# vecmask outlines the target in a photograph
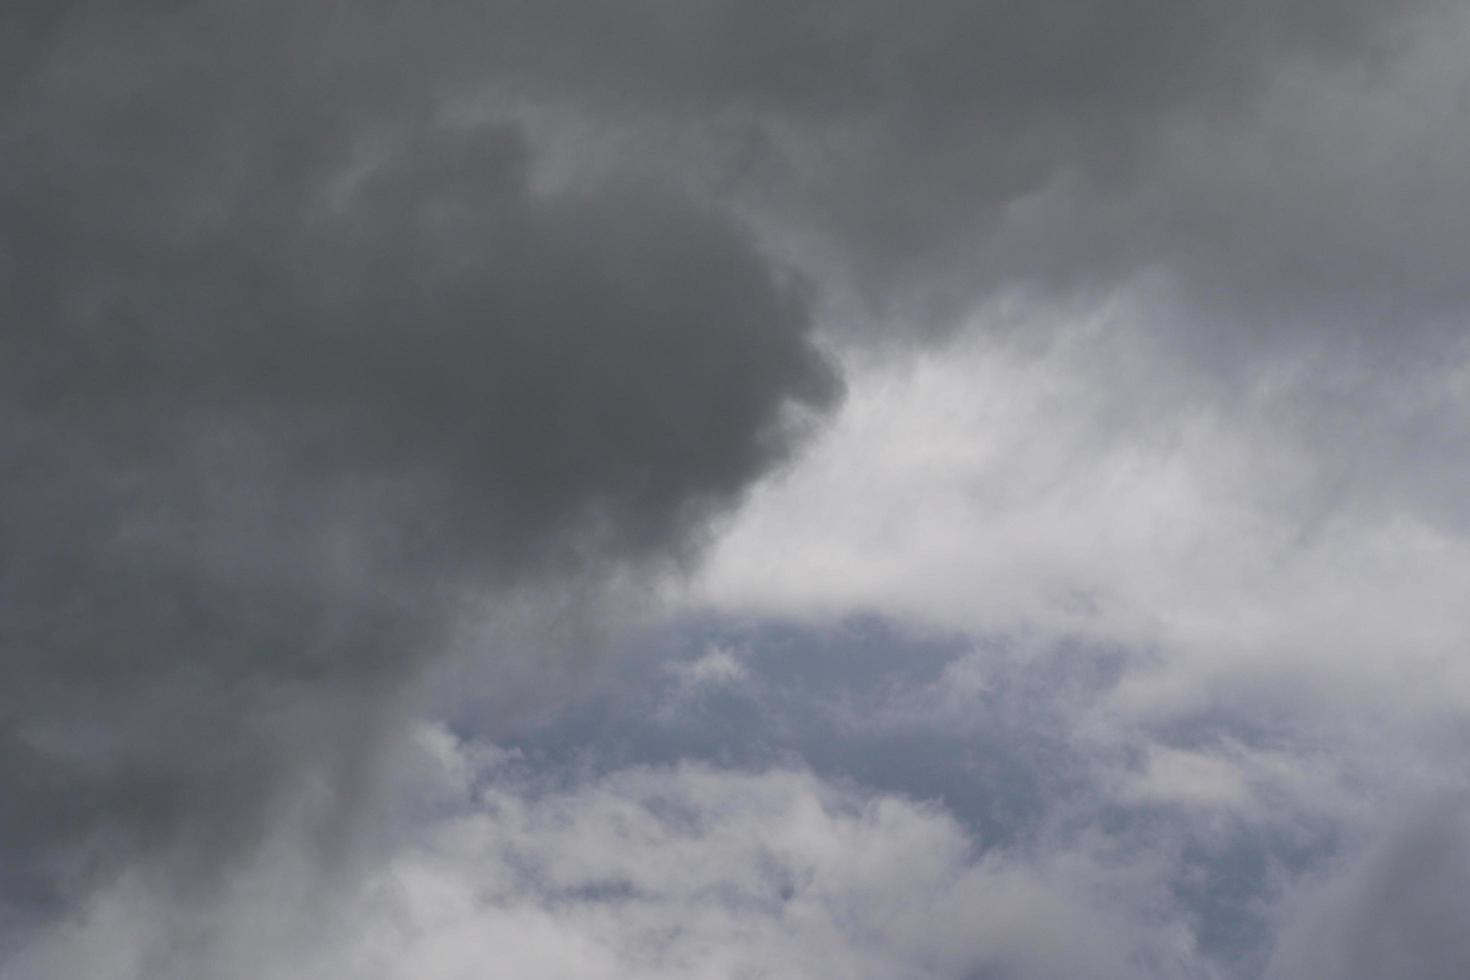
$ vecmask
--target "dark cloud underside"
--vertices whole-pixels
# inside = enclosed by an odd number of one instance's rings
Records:
[[[1162,271],[1253,337],[1262,319],[1284,329],[1299,321],[1404,320],[1446,313],[1466,298],[1458,272],[1470,246],[1443,216],[1464,195],[1456,167],[1435,164],[1467,156],[1433,81],[1404,79],[1402,61],[1428,35],[1458,31],[1443,3],[1170,3],[1135,0],[1092,2],[867,2],[582,4],[570,0],[496,10],[492,61],[526,98],[599,120],[630,120],[691,154],[717,191],[792,216],[871,301],[950,310],[996,290],[1025,284],[1043,297],[1079,289],[1106,289],[1141,273]],[[1382,95],[1405,90],[1413,103],[1378,105]],[[667,161],[634,150],[641,164],[657,168]],[[1386,147],[1406,139],[1414,151],[1396,153]]]
[[[5,893],[21,895],[86,871],[68,846],[86,838],[115,858],[134,840],[198,838],[198,858],[248,840],[284,775],[328,757],[349,785],[382,720],[381,704],[412,664],[441,645],[456,594],[612,563],[682,555],[712,514],[786,450],[793,403],[827,404],[836,382],[805,339],[809,324],[803,292],[776,277],[736,226],[658,189],[626,180],[546,196],[529,190],[527,148],[513,127],[455,127],[438,119],[441,78],[398,61],[390,37],[336,28],[323,6],[297,15],[188,4],[10,13],[31,38],[0,117],[0,393],[0,656],[0,762],[8,792],[0,811]]]

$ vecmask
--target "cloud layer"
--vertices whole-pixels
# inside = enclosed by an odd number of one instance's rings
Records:
[[[401,851],[309,928],[257,901],[262,892],[294,897],[309,907],[286,861],[260,864],[206,917],[196,950],[174,946],[174,930],[202,921],[198,912],[163,903],[126,879],[98,897],[75,928],[31,952],[19,977],[105,973],[123,980],[141,976],[296,977],[310,976],[447,978],[489,974],[527,977],[730,976],[935,978],[962,976],[1053,977],[1129,977],[1145,961],[1152,976],[1191,976],[1187,934],[1174,923],[1129,920],[1141,910],[1110,908],[1106,898],[1120,869],[1094,866],[1086,855],[976,855],[973,841],[939,809],[834,785],[797,770],[738,773],[693,766],[629,769],[560,789],[517,774],[515,758],[493,750],[468,751],[437,731],[422,735],[418,789],[449,809],[423,840]]]
[[[193,840],[186,867],[253,840],[285,775],[320,764],[341,772],[344,795],[371,771],[372,745],[413,665],[443,648],[467,597],[688,554],[709,517],[785,451],[802,407],[827,405],[837,384],[806,338],[811,322],[802,292],[769,268],[737,224],[671,193],[625,180],[543,195],[530,188],[531,158],[514,125],[462,127],[436,117],[434,84],[386,58],[385,41],[331,30],[310,11],[286,20],[209,4],[129,12],[87,6],[53,13],[4,109],[5,162],[0,168],[5,288],[0,362],[4,475],[0,620],[6,678],[0,698],[0,753],[7,785],[25,787],[2,804],[6,894],[28,904],[91,874],[72,844],[110,865],[136,845]]]
[[[1458,975],[1466,952],[1444,910],[1464,903],[1463,775],[1470,397],[1466,14],[1457,4],[1337,2],[736,2],[118,3],[11,3],[0,16],[0,900],[0,972],[7,976],[460,976],[493,960],[515,974],[897,977]]]

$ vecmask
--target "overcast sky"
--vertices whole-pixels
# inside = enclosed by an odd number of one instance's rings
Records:
[[[1470,976],[1470,57],[1470,7],[1452,0],[417,0],[11,0],[0,12],[0,980],[398,980],[683,978],[801,980],[1434,980]]]

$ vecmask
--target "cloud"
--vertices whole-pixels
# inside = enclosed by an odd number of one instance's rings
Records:
[[[1463,709],[1454,663],[1467,626],[1456,599],[1470,573],[1462,530],[1468,513],[1446,495],[1462,478],[1452,448],[1468,436],[1458,411],[1463,352],[1418,375],[1413,409],[1404,411],[1398,380],[1353,376],[1346,386],[1360,411],[1330,412],[1333,362],[1282,360],[1245,387],[1211,385],[1153,342],[1147,328],[1131,329],[1127,307],[1066,327],[1040,349],[979,333],[909,359],[853,360],[847,407],[801,462],[761,487],[713,554],[690,601],[726,610],[820,621],[869,611],[924,627],[988,636],[1078,637],[1135,655],[1117,707],[1142,714],[1238,696],[1380,704],[1385,698],[1410,711]]]
[[[907,358],[849,356],[849,399],[832,426],[800,461],[759,487],[684,599],[740,622],[773,618],[822,637],[843,637],[856,616],[889,622],[888,665],[874,681],[866,659],[825,660],[793,643],[778,647],[827,673],[804,690],[755,668],[748,689],[767,692],[758,732],[786,734],[801,756],[880,785],[930,786],[975,825],[1052,850],[1076,843],[1057,828],[1089,828],[1100,847],[1153,851],[1205,961],[1229,976],[1455,975],[1460,945],[1441,931],[1439,909],[1453,907],[1460,857],[1450,832],[1407,831],[1444,878],[1379,885],[1368,840],[1397,840],[1409,800],[1431,799],[1425,820],[1450,808],[1443,791],[1462,782],[1467,699],[1460,654],[1469,625],[1458,597],[1467,585],[1466,516],[1450,489],[1461,483],[1463,347],[1447,345],[1438,364],[1416,368],[1412,387],[1352,353],[1268,358],[1259,373],[1222,384],[1168,347],[1125,300],[1087,321],[1044,326],[1048,341],[982,323],[969,335]],[[896,637],[937,635],[970,639],[940,658]],[[845,724],[835,752],[829,727],[834,716]]]
[[[1380,332],[1441,332],[1467,298],[1458,272],[1468,252],[1461,206],[1467,148],[1455,119],[1464,80],[1462,11],[1434,1],[1394,6],[1305,2],[1188,6],[1125,0],[1095,3],[834,3],[822,0],[754,6],[713,1],[679,7],[638,3],[600,10],[569,0],[505,18],[497,50],[520,103],[574,168],[588,145],[606,146],[634,163],[737,202],[799,257],[864,297],[851,316],[891,333],[893,319],[944,318],[982,298],[1019,293],[1032,303],[1079,296],[1084,304],[1124,282],[1160,282],[1183,299],[1171,328],[1196,355],[1233,363],[1251,350],[1324,334],[1371,344]]]
[[[1465,13],[1454,4],[1070,2],[506,3],[110,3],[8,4],[0,34],[0,782],[0,941],[45,930],[29,961],[44,974],[226,975],[281,937],[280,971],[458,970],[485,928],[550,972],[680,972],[707,946],[743,965],[890,975],[1208,975],[1210,903],[1269,905],[1274,865],[1341,833],[1393,835],[1398,817],[1371,798],[1427,791],[1460,761],[1448,733],[1463,717],[1470,350],[1466,345]],[[679,706],[652,719],[687,742],[637,748],[663,760],[698,755],[743,719],[800,721],[746,733],[758,773],[635,765],[559,786],[404,787],[388,775],[411,719],[426,710],[506,742],[657,655],[609,632],[665,600],[677,622],[780,618],[862,648],[842,624],[873,613],[895,631],[841,666],[794,641],[805,664],[782,676],[755,645],[650,673]],[[994,766],[954,813],[1012,777],[1026,788],[1008,827],[1045,853],[977,853],[951,814],[770,761],[786,739],[821,766],[866,753],[873,782],[892,788],[936,745],[978,732]],[[1403,849],[1390,845],[1314,890],[1290,881],[1293,922],[1385,922],[1381,941],[1353,960],[1414,970],[1399,948],[1422,922],[1427,970],[1458,954],[1429,910],[1381,911]],[[822,884],[798,921],[765,893],[755,844],[804,829],[775,866]],[[286,911],[325,908],[389,941],[376,953],[350,936],[312,952]],[[782,468],[843,387],[813,342],[819,331],[847,369],[853,397],[807,457]],[[1275,970],[1318,969],[1290,924]],[[360,881],[420,881],[423,894],[361,898]],[[1448,831],[1405,832],[1457,868]],[[923,666],[887,689],[889,660],[913,655]],[[723,527],[708,568],[680,583]]]
[[[1333,873],[1303,884],[1285,903],[1287,925],[1266,976],[1281,979],[1330,975],[1347,979],[1375,977],[1432,978],[1458,976],[1470,968],[1470,943],[1466,942],[1461,911],[1470,892],[1470,868],[1465,801],[1462,793],[1434,798],[1381,828],[1378,839],[1359,849]]]
[[[206,919],[217,926],[193,949],[175,947],[159,919],[198,913],[139,899],[138,882],[125,882],[98,896],[82,918],[30,953],[19,977],[106,973],[117,978],[190,976],[201,962],[214,978],[332,976],[447,978],[490,972],[526,976],[639,976],[925,977],[1208,976],[1189,960],[1188,936],[1151,907],[1148,870],[1099,867],[1086,855],[977,853],[975,843],[939,808],[830,783],[799,770],[731,771],[692,765],[629,768],[596,778],[549,783],[504,754],[479,754],[433,729],[420,733],[417,770],[429,771],[450,808],[421,839],[398,850],[345,900],[319,910],[309,925],[260,903],[265,895],[312,899],[290,887],[290,863],[257,865]],[[1125,877],[1138,889],[1119,896],[1114,890]]]
[[[449,645],[467,608],[540,582],[544,592],[689,558],[708,522],[789,449],[803,413],[830,404],[838,382],[810,342],[809,300],[725,214],[630,178],[543,193],[532,186],[536,163],[515,125],[463,125],[441,117],[443,78],[397,62],[390,38],[324,19],[322,9],[245,11],[219,3],[130,10],[86,3],[49,15],[9,12],[41,32],[4,104],[1,176],[0,454],[6,461],[0,500],[0,629],[6,681],[0,688],[0,763],[7,786],[26,786],[1,806],[5,898],[29,906],[77,894],[140,847],[176,851],[181,872],[203,872],[267,834],[277,800],[326,779],[322,827],[345,827],[420,663]]]

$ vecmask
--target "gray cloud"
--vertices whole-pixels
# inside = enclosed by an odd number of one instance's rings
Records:
[[[1367,689],[1404,673],[1379,648],[1437,657],[1464,633],[1443,599],[1459,580],[1466,235],[1464,13],[1447,3],[877,2],[435,2],[375,4],[80,1],[8,4],[0,20],[0,776],[0,928],[86,897],[179,895],[184,906],[216,882],[222,858],[286,838],[331,855],[382,785],[420,667],[467,635],[534,652],[588,638],[564,620],[602,614],[601,579],[687,561],[751,482],[787,456],[807,411],[831,405],[839,385],[809,342],[818,310],[840,310],[907,345],[923,325],[1019,297],[1017,321],[1066,352],[1073,304],[1123,292],[1119,304],[1054,373],[1010,349],[976,366],[930,348],[948,370],[934,417],[876,398],[811,506],[755,538],[732,580],[794,614],[858,604],[963,630],[1030,620],[1118,631],[1129,643],[1163,620],[1157,675],[1129,674],[1117,686],[1126,713],[1266,686],[1276,663],[1302,665],[1275,696],[1293,719],[1322,677]],[[1131,805],[1251,813],[1261,793],[1306,777],[1267,747],[1179,745],[1143,742],[1115,793]],[[596,673],[527,654],[452,675],[496,688],[463,700],[501,712],[495,736]],[[1396,963],[1398,935],[1458,956],[1428,910],[1410,911],[1361,962]],[[942,456],[979,432],[1000,447],[977,481],[945,477]],[[1342,880],[1341,921],[1363,923],[1383,889],[1369,872]],[[956,426],[950,445],[928,442],[939,422],[979,410],[998,428]],[[537,607],[484,626],[486,595]],[[908,493],[911,474],[948,488],[933,507]],[[1452,855],[1450,835],[1434,832],[1423,848]]]
[[[558,108],[603,134],[630,127],[649,134],[629,151],[644,165],[688,171],[768,217],[820,252],[879,305],[950,311],[991,292],[1023,287],[1039,300],[1059,291],[1104,291],[1142,275],[1163,275],[1197,306],[1219,308],[1210,329],[1260,340],[1303,321],[1395,323],[1446,314],[1466,300],[1457,272],[1469,250],[1458,211],[1467,154],[1459,128],[1461,18],[1445,4],[1283,3],[1218,4],[993,2],[732,4],[712,1],[687,5],[550,3],[506,18],[497,50],[522,97]]]
[[[1338,872],[1304,886],[1287,902],[1287,925],[1267,975],[1273,978],[1340,977],[1347,979],[1393,976],[1413,980],[1460,976],[1470,969],[1470,941],[1465,937],[1463,914],[1470,891],[1470,836],[1463,794],[1437,799],[1399,814],[1382,829],[1381,838],[1344,863]]]
[[[23,904],[67,895],[141,843],[182,847],[181,866],[206,872],[216,857],[260,838],[282,799],[328,785],[317,814],[325,835],[339,832],[414,665],[442,646],[463,596],[620,565],[687,556],[710,517],[785,452],[798,420],[791,409],[830,403],[837,382],[806,339],[810,321],[803,289],[772,271],[741,230],[715,212],[638,181],[608,181],[548,195],[531,190],[528,149],[513,126],[457,126],[439,118],[446,76],[398,60],[389,34],[336,25],[323,5],[298,14],[206,4],[123,10],[95,4],[6,15],[32,37],[0,113],[1,453],[5,462],[0,504],[1,767],[8,791],[0,812],[4,895]]]
[[[413,746],[416,800],[432,800],[439,811],[356,887],[318,909],[287,849],[241,873],[241,885],[207,909],[184,907],[130,879],[98,893],[84,918],[56,929],[17,959],[17,980],[105,972],[122,980],[146,977],[451,977],[488,971],[525,977],[730,976],[934,978],[1189,977],[1212,976],[1192,960],[1178,922],[1153,913],[1146,899],[1157,887],[1146,864],[1073,853],[976,852],[976,842],[941,808],[827,781],[802,770],[727,771],[694,764],[623,769],[590,779],[569,771],[531,773],[514,754],[428,729]],[[178,921],[200,925],[197,942],[183,949],[173,941]],[[1135,881],[1122,902],[1110,877],[1121,872]]]
[[[766,622],[684,624],[681,656],[649,669],[625,692],[580,705],[543,730],[511,742],[530,771],[615,771],[630,764],[687,760],[758,772],[800,760],[823,779],[939,804],[972,835],[985,854],[1045,862],[1060,856],[1096,867],[1147,947],[1170,944],[1184,959],[1162,965],[1136,960],[1124,976],[1193,975],[1260,977],[1282,924],[1304,933],[1306,949],[1315,949],[1313,929],[1297,929],[1276,905],[1282,889],[1298,889],[1332,864],[1346,835],[1374,832],[1387,820],[1369,805],[1371,796],[1420,791],[1426,773],[1400,774],[1406,734],[1381,724],[1370,733],[1300,694],[1290,698],[1290,717],[1277,716],[1265,691],[1231,704],[1217,683],[1217,704],[1155,723],[1123,722],[1111,700],[1120,682],[1139,676],[1143,654],[1065,639],[1032,646],[1020,638],[978,644],[909,634],[881,621],[856,620],[825,628]],[[1424,770],[1455,773],[1458,758],[1453,752],[1420,750]],[[475,731],[476,716],[455,719],[456,731]],[[1346,899],[1362,892],[1353,879],[1338,888]],[[976,940],[980,956],[1000,944]],[[1329,968],[1299,974],[1336,976]]]

